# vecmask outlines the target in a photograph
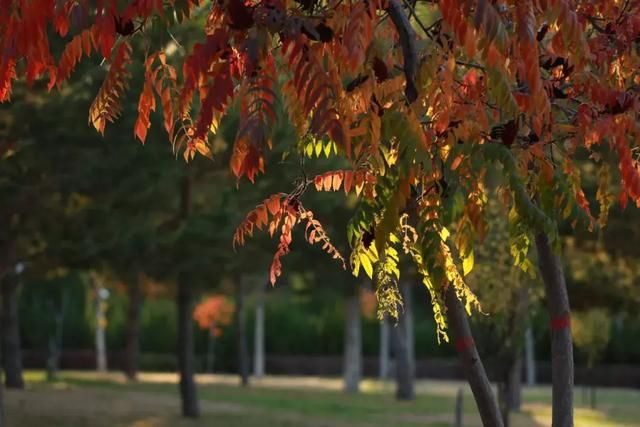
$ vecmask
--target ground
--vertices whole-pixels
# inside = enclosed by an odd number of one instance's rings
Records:
[[[463,426],[468,427],[481,425],[470,391],[461,382],[421,381],[417,385],[418,396],[415,402],[396,402],[393,397],[393,384],[364,380],[360,395],[346,395],[341,392],[340,379],[288,377],[269,377],[254,382],[249,389],[240,388],[236,377],[217,375],[198,376],[202,415],[198,420],[181,419],[175,374],[142,374],[138,383],[126,383],[122,375],[113,373],[103,375],[87,372],[63,372],[58,382],[46,383],[42,372],[29,372],[26,376],[28,385],[25,391],[10,391],[5,394],[7,425],[25,427],[210,427],[347,427],[420,427],[452,426],[456,393],[463,388],[464,415]],[[580,390],[576,390],[576,427],[603,427],[640,426],[640,390],[602,389],[598,391],[598,410],[583,408]],[[514,414],[512,427],[550,426],[550,391],[546,386],[526,389],[522,414]]]

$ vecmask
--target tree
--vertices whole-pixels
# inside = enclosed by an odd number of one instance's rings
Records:
[[[487,209],[493,214],[487,223],[492,232],[476,249],[474,259],[475,266],[468,279],[471,287],[482,302],[484,311],[491,316],[478,316],[474,322],[484,334],[478,336],[480,353],[485,354],[497,369],[498,398],[504,425],[509,426],[509,413],[514,410],[519,410],[522,378],[522,358],[524,343],[524,333],[529,321],[528,313],[533,312],[538,295],[532,288],[530,275],[536,275],[533,263],[524,264],[526,272],[514,265],[512,251],[522,246],[521,235],[513,226],[513,215],[503,211],[496,202],[490,202]]]
[[[345,296],[345,320],[343,366],[344,390],[348,393],[358,393],[360,389],[360,381],[362,377],[363,364],[362,349],[361,315],[360,294],[356,286],[350,286],[349,294]]]
[[[413,316],[411,288],[409,284],[405,283],[400,285],[400,289],[403,301],[403,306],[398,319],[398,323],[392,331],[392,339],[395,358],[396,394],[396,398],[400,400],[413,400],[415,397],[414,383],[415,377],[415,358],[413,348],[414,337],[413,336]]]
[[[1,313],[2,341],[2,360],[5,376],[5,384],[7,388],[15,388],[20,389],[24,388],[24,384],[22,362],[18,314],[18,300],[17,295],[20,278],[18,277],[24,268],[22,264],[17,264],[14,272],[7,274],[2,281],[2,309]]]
[[[162,108],[164,126],[175,148],[189,160],[199,153],[209,155],[217,124],[233,104],[240,104],[240,123],[229,164],[237,177],[252,180],[265,171],[265,155],[272,146],[271,130],[278,118],[273,112],[279,89],[301,141],[334,148],[350,164],[345,170],[329,171],[309,182],[305,173],[291,192],[271,195],[242,222],[235,239],[239,245],[257,229],[267,228],[280,241],[270,268],[272,283],[282,274],[282,257],[289,253],[296,225],[305,224],[309,243],[318,243],[341,263],[347,264],[310,209],[303,205],[302,196],[313,185],[320,191],[344,190],[361,196],[349,232],[351,268],[373,276],[374,265],[383,308],[397,315],[397,245],[414,261],[431,295],[440,337],[446,339],[445,292],[460,298],[467,312],[478,303],[462,277],[471,264],[474,243],[485,235],[484,182],[489,165],[500,162],[504,203],[514,207],[523,232],[534,237],[553,326],[554,393],[553,426],[571,426],[573,369],[568,301],[560,261],[551,249],[557,245],[557,222],[568,218],[591,227],[595,222],[574,160],[586,153],[598,168],[605,156],[613,156],[618,164],[621,204],[640,201],[640,173],[633,152],[638,140],[637,50],[640,22],[637,2],[546,0],[510,1],[497,5],[486,0],[405,3],[398,0],[360,2],[220,1],[203,8],[197,0],[120,3],[116,0],[105,0],[96,12],[88,0],[54,4],[49,0],[37,0],[25,8],[21,0],[3,0],[0,21],[0,100],[8,100],[14,80],[25,77],[28,83],[46,75],[50,86],[61,86],[81,60],[95,53],[111,65],[89,113],[89,120],[100,132],[119,115],[122,95],[126,90],[130,63],[144,59],[145,83],[139,98],[135,135],[144,143],[157,100]],[[203,42],[183,44],[190,53],[181,61],[170,54],[172,50],[150,44],[141,49],[130,42],[137,36],[189,22],[201,22]],[[48,25],[60,36],[71,36],[57,62],[50,49]],[[601,217],[605,219],[611,198],[599,198]],[[291,149],[301,155],[302,146]]]
[[[267,282],[265,279],[264,283],[258,283],[256,288],[254,334],[254,343],[253,350],[254,354],[253,361],[253,373],[255,377],[260,378],[264,377],[265,373],[265,297]]]
[[[576,346],[586,353],[587,366],[590,371],[601,356],[609,341],[611,330],[611,319],[606,310],[595,308],[594,309],[574,315],[575,323],[575,328],[574,337]],[[594,383],[591,388],[591,395],[590,404],[594,410],[596,406],[596,386]]]
[[[207,354],[206,371],[213,372],[214,348],[215,338],[222,335],[222,327],[231,323],[233,317],[234,307],[223,295],[212,295],[204,300],[194,308],[193,316],[200,328],[209,331],[209,345]]]

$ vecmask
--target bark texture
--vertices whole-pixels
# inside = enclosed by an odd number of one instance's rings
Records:
[[[547,308],[551,321],[552,386],[552,427],[573,427],[573,402],[574,368],[572,335],[570,324],[570,307],[561,260],[553,253],[547,234],[541,233],[536,236],[539,269],[544,282],[547,302]]]
[[[180,381],[179,385],[182,404],[182,412],[183,416],[193,418],[199,417],[199,406],[196,385],[194,378],[195,369],[194,364],[193,334],[192,319],[192,292],[190,287],[184,280],[180,280],[178,284],[177,300],[178,322],[177,353],[178,365]]]
[[[483,425],[489,427],[503,427],[503,422],[497,401],[472,337],[467,315],[462,305],[456,296],[453,286],[449,286],[446,293],[445,302],[450,331],[475,400]]]
[[[357,293],[348,297],[346,305],[345,322],[344,361],[343,367],[344,385],[344,390],[348,393],[357,393],[359,390],[359,386],[362,375],[362,349],[360,300]]]
[[[7,388],[20,389],[24,388],[20,335],[19,330],[18,303],[18,288],[19,282],[16,274],[10,273],[5,276],[1,286],[2,296],[2,313],[1,317],[2,337],[2,359],[5,375],[5,384]]]

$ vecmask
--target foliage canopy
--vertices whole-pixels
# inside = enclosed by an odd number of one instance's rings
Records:
[[[301,198],[309,188],[357,195],[359,202],[347,233],[352,249],[349,261],[355,275],[362,271],[377,279],[379,299],[391,303],[396,300],[399,256],[402,251],[412,259],[431,295],[440,332],[444,334],[443,289],[453,285],[469,311],[478,302],[463,280],[473,265],[473,243],[486,235],[487,176],[499,170],[499,195],[510,209],[511,226],[523,236],[512,249],[516,262],[525,267],[531,232],[556,233],[556,221],[567,219],[591,227],[604,225],[612,202],[640,204],[640,177],[637,154],[640,74],[640,4],[635,1],[522,0],[358,1],[326,0],[133,0],[0,0],[0,100],[9,101],[14,80],[48,78],[50,88],[62,86],[80,62],[97,55],[109,68],[89,112],[89,122],[100,132],[120,114],[134,62],[143,63],[145,82],[139,97],[134,134],[145,143],[152,110],[162,110],[164,127],[175,150],[189,160],[199,153],[210,157],[212,137],[231,105],[240,105],[240,119],[229,165],[235,176],[253,181],[266,170],[265,155],[272,147],[277,103],[283,103],[301,141],[289,150],[300,157],[300,179],[293,190],[272,195],[248,214],[233,238],[239,245],[257,229],[266,229],[279,240],[270,270],[273,283],[281,273],[280,258],[289,252],[295,226],[305,224],[305,237],[345,265],[347,259],[336,249],[312,211],[303,206]],[[595,215],[583,190],[577,159],[586,157],[597,165],[599,212]],[[335,153],[348,161],[348,168],[308,178],[304,171],[304,158]],[[171,28],[186,22],[200,22],[201,40],[193,45],[172,38]],[[170,36],[164,44],[153,43],[151,34],[161,32]],[[51,48],[54,35],[66,43],[60,53]]]

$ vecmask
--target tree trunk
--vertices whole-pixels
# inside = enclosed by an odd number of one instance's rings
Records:
[[[447,290],[445,298],[449,326],[457,350],[480,414],[484,426],[503,427],[503,422],[493,390],[487,376],[473,339],[465,310],[455,294],[455,289],[450,285]]]
[[[24,388],[24,384],[22,368],[21,347],[19,329],[18,306],[18,288],[19,282],[18,277],[14,272],[6,275],[2,283],[2,316],[1,320],[2,326],[2,357],[5,374],[5,384],[7,388],[13,388],[20,389]]]
[[[127,378],[131,381],[136,381],[139,367],[139,351],[140,341],[139,332],[140,328],[139,323],[139,318],[142,300],[141,294],[140,283],[142,278],[141,275],[129,283],[128,292],[129,303],[127,315],[126,334],[126,366],[125,371]]]
[[[265,374],[265,292],[266,282],[258,284],[255,312],[254,346],[253,373],[256,378],[262,378]]]
[[[395,397],[399,400],[413,400],[415,396],[414,384],[415,370],[414,361],[411,353],[413,348],[413,336],[412,332],[413,328],[411,325],[413,318],[411,296],[411,289],[408,284],[401,285],[401,291],[404,303],[403,311],[399,314],[398,324],[393,330],[392,334],[393,338],[395,359],[395,371],[397,388]]]
[[[50,335],[48,341],[48,352],[46,365],[47,369],[47,381],[55,381],[58,373],[62,346],[63,331],[64,323],[64,315],[66,307],[66,293],[63,288],[62,293],[61,301],[58,305],[55,301],[50,301],[51,305],[52,313],[54,320],[54,330]]]
[[[456,394],[455,414],[454,421],[454,427],[463,427],[463,413],[464,409],[463,404],[463,391],[461,387]]]
[[[414,322],[413,299],[411,286],[408,283],[403,290],[404,310],[406,323],[407,345],[412,377],[412,383],[415,378],[415,368],[416,364],[415,349],[415,333]]]
[[[552,253],[547,234],[541,233],[536,236],[536,242],[539,268],[544,282],[547,300],[547,307],[551,321],[552,386],[552,427],[573,427],[573,401],[574,367],[572,336],[570,324],[570,308],[563,270],[559,257]]]
[[[536,383],[536,369],[535,352],[533,330],[530,324],[525,331],[524,341],[525,363],[526,377],[526,381],[528,386],[534,386]]]
[[[390,347],[390,328],[389,321],[385,315],[385,318],[379,322],[380,328],[380,337],[379,360],[379,378],[382,380],[386,380],[389,376]]]
[[[521,411],[522,393],[522,357],[520,349],[519,349],[514,362],[511,367],[508,378],[509,404],[509,410],[517,412]]]
[[[194,359],[193,338],[192,315],[192,292],[190,286],[183,280],[179,280],[177,294],[178,325],[177,350],[178,365],[180,380],[180,392],[182,403],[182,412],[183,416],[193,418],[199,417],[199,406],[196,385],[194,378]]]
[[[360,301],[358,293],[354,293],[353,295],[349,296],[346,303],[345,324],[344,351],[343,373],[344,377],[344,390],[348,393],[357,393],[359,390],[359,385],[362,374],[362,349]]]
[[[499,385],[498,397],[499,405],[502,416],[504,427],[509,427],[510,423],[510,411],[520,411],[521,387],[521,379],[522,359],[519,354],[514,354],[514,358],[510,361],[508,369],[505,373],[504,379]]]
[[[5,401],[4,394],[4,387],[1,385],[3,384],[2,377],[2,371],[0,368],[0,427],[4,427],[5,426],[4,405],[4,399]]]
[[[106,315],[107,305],[105,288],[103,288],[100,284],[96,284],[95,289],[96,293],[95,298],[95,319],[96,323],[95,336],[96,364],[96,368],[98,372],[107,372],[107,360],[106,337]]]
[[[238,357],[238,368],[240,377],[241,385],[246,387],[249,383],[249,361],[247,344],[246,321],[244,301],[244,278],[240,278],[239,280],[236,280],[236,319],[237,335]]]

